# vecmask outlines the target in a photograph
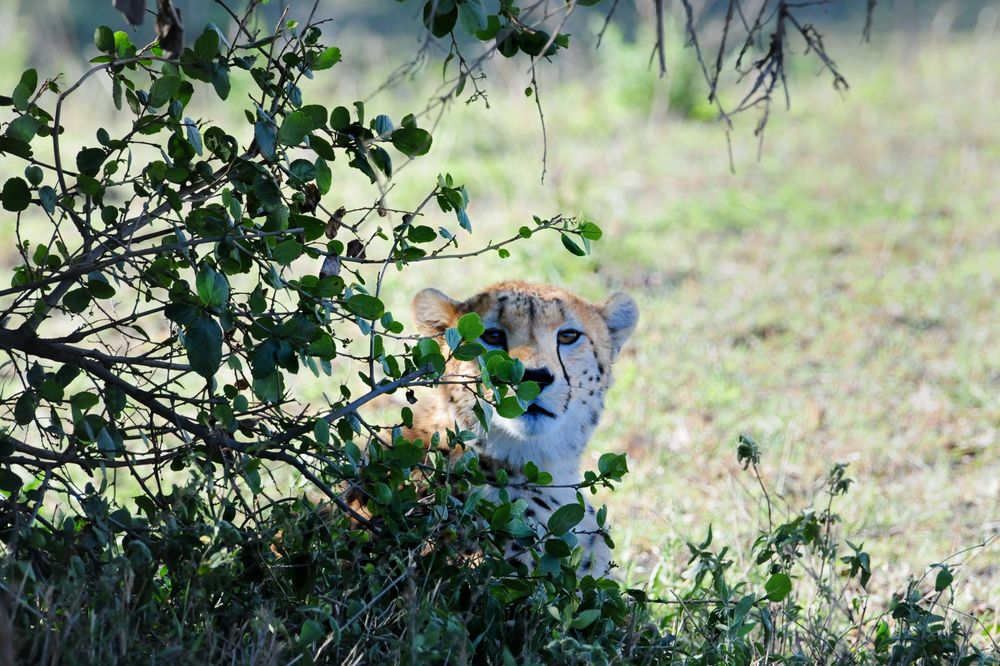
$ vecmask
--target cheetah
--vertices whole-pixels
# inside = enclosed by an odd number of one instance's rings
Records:
[[[523,379],[535,381],[542,390],[522,415],[512,419],[494,415],[486,432],[473,412],[478,400],[472,390],[460,383],[442,383],[418,401],[407,437],[428,442],[434,433],[443,434],[457,425],[478,435],[466,445],[475,451],[487,476],[499,468],[507,471],[510,501],[524,500],[527,521],[541,527],[558,507],[578,501],[573,484],[580,483],[580,457],[601,417],[607,392],[612,383],[612,367],[637,324],[639,313],[634,299],[623,293],[616,293],[600,303],[591,303],[561,288],[510,280],[493,285],[461,302],[434,288],[423,289],[412,300],[412,316],[421,335],[439,338],[465,314],[477,312],[486,328],[478,341],[488,349],[502,349],[525,366]],[[583,521],[573,530],[584,549],[581,571],[605,576],[611,565],[611,552],[602,537],[595,510],[588,503]],[[451,360],[447,366],[444,378],[478,376],[478,362]],[[542,486],[524,483],[523,466],[530,461],[553,476],[551,484]],[[531,554],[511,545],[507,558],[530,566]],[[487,498],[495,500],[500,490],[493,485],[485,488]]]

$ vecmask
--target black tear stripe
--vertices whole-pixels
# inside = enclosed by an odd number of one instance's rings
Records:
[[[561,355],[561,349],[557,345],[557,357],[562,370],[563,375],[567,385],[570,385],[570,381],[567,370]]]
[[[536,314],[536,303],[533,297],[528,297],[529,321],[529,330],[533,331],[534,327],[534,322]]]
[[[549,504],[539,497],[535,497],[537,498],[533,498],[534,503],[535,503],[545,510],[552,510]]]

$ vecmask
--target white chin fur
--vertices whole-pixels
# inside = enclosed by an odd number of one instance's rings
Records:
[[[558,428],[557,419],[541,415],[534,416],[525,415],[515,418],[494,417],[492,427],[494,431],[501,430],[510,438],[524,441],[542,436]]]
[[[566,474],[575,475],[582,447],[590,433],[590,429],[583,433],[562,415],[556,418],[540,417],[511,419],[495,416],[485,443],[485,453],[492,458],[504,461],[518,469],[531,460],[541,469],[557,475]]]

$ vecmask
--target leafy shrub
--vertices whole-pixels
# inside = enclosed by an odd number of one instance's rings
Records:
[[[486,481],[472,453],[454,464],[400,434],[414,416],[408,406],[389,424],[368,423],[358,410],[378,396],[436,381],[448,356],[479,357],[493,391],[481,394],[483,409],[523,410],[517,364],[458,330],[446,337],[451,346],[409,336],[384,303],[383,276],[417,261],[449,259],[471,226],[468,192],[449,175],[442,175],[417,205],[390,207],[389,183],[399,162],[427,154],[434,138],[413,113],[395,121],[358,103],[328,107],[306,100],[301,81],[335,70],[343,54],[323,41],[322,22],[286,22],[270,36],[254,30],[252,2],[229,37],[210,24],[186,48],[164,28],[160,44],[140,49],[124,31],[97,28],[93,66],[73,85],[26,71],[11,96],[0,100],[8,109],[0,151],[24,172],[4,180],[2,207],[15,221],[16,250],[21,259],[6,290],[0,344],[21,387],[3,396],[7,415],[1,453],[4,628],[14,630],[16,653],[26,661],[108,663],[184,658],[193,662],[440,658],[453,654],[545,654],[554,650],[611,650],[655,640],[617,583],[576,577],[580,553],[560,525],[538,539],[509,501],[493,506],[475,489]],[[428,4],[425,22],[438,38],[459,29],[496,42],[507,57],[553,55],[568,42],[519,21],[515,5],[488,16],[480,2]],[[105,76],[122,120],[85,137],[86,146],[69,156],[63,122],[88,79]],[[593,222],[555,216],[525,225],[509,238],[472,252],[508,253],[507,245],[543,232],[557,233],[568,251],[584,255],[601,232]],[[225,101],[235,86],[250,88],[243,127],[188,116],[192,101],[211,94]],[[294,402],[295,375],[313,375],[336,389],[327,408],[304,410]],[[516,569],[501,557],[507,540],[539,546],[537,573]],[[357,211],[334,204],[337,188],[371,188],[373,204]],[[457,62],[450,97],[460,95],[471,70]],[[614,465],[587,480],[591,486],[619,479],[623,470]],[[474,434],[452,431],[436,447],[455,448]],[[549,647],[555,627],[579,644]],[[358,379],[335,381],[346,368]],[[160,23],[177,20],[161,8]]]

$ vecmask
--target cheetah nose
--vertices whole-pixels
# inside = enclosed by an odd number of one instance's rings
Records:
[[[535,368],[533,369],[526,369],[523,376],[523,381],[533,381],[543,390],[548,386],[554,382],[554,375],[546,368]]]

